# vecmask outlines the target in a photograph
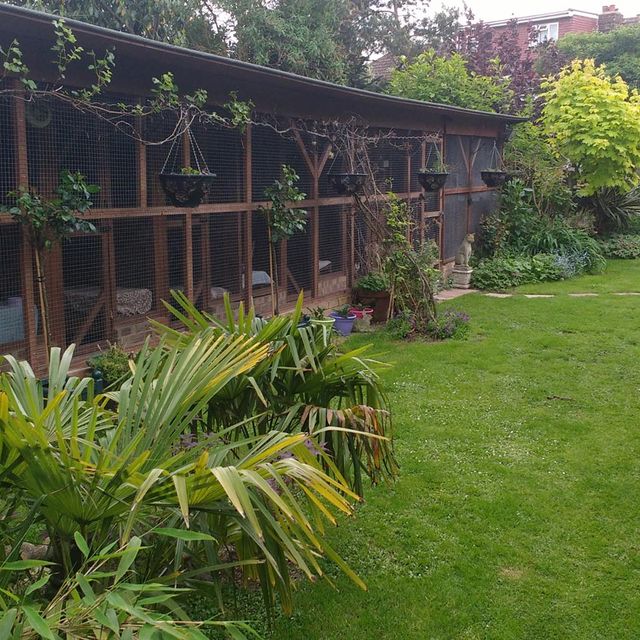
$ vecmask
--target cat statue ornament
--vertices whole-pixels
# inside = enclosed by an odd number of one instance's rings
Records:
[[[470,288],[471,276],[473,269],[469,266],[469,262],[472,252],[472,247],[475,237],[473,233],[469,233],[465,237],[456,254],[452,277],[453,275],[453,286],[456,288],[462,288],[466,289]]]

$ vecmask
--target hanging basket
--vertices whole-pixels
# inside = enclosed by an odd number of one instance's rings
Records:
[[[333,173],[328,176],[330,185],[341,195],[352,195],[362,193],[367,177],[367,173]]]
[[[425,191],[430,192],[435,192],[443,188],[448,178],[449,174],[448,172],[438,172],[427,170],[418,171],[418,180]]]
[[[161,172],[159,178],[163,189],[172,204],[176,207],[194,208],[201,204],[206,195],[210,192],[216,174],[210,173],[188,174],[165,172]]]
[[[497,169],[487,169],[481,171],[481,177],[485,184],[489,187],[498,187],[503,185],[507,179],[508,175],[506,171]]]

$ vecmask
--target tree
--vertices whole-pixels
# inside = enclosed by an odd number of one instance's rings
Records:
[[[393,73],[389,86],[389,92],[395,95],[431,102],[436,102],[474,109],[503,112],[507,111],[511,102],[512,95],[507,82],[499,78],[480,75],[468,69],[467,62],[457,52],[447,58],[437,55],[435,51],[430,50],[418,56],[412,63]]]
[[[593,58],[598,65],[605,64],[610,74],[619,75],[632,87],[640,88],[640,25],[630,25],[617,28],[608,32],[593,32],[577,34],[569,34],[558,41],[558,49],[566,60]]]
[[[637,169],[640,164],[640,96],[618,76],[612,79],[606,72],[604,66],[597,66],[593,59],[575,61],[560,72],[556,79],[543,83],[545,104],[542,113],[542,123],[558,154],[573,164],[577,171],[580,195],[590,196],[605,188],[612,188],[623,192],[639,182]]]
[[[226,38],[226,25],[217,21],[219,10],[216,3],[210,3],[206,0],[9,0],[10,3],[35,9],[156,40],[216,53],[225,53],[227,47]]]
[[[235,34],[235,43],[230,43],[229,50],[234,57],[242,60],[332,82],[344,82],[346,77],[345,60],[338,33],[344,4],[343,0],[279,0],[273,3],[260,0],[221,0],[220,5],[230,16],[230,30]]]

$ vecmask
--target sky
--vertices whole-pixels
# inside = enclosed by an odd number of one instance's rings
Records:
[[[627,17],[640,14],[640,3],[636,0],[593,0],[569,0],[570,4],[562,4],[555,0],[518,0],[517,4],[497,2],[496,0],[467,0],[467,4],[473,11],[477,19],[488,21],[559,11],[571,8],[577,10],[599,13],[603,5],[615,4],[622,13]],[[462,2],[451,0],[442,3],[435,0],[430,5],[430,10],[437,9],[441,4],[458,6],[462,6]]]

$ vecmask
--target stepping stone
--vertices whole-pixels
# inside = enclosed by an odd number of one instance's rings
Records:
[[[640,292],[621,292],[617,293],[614,293],[614,295],[623,296],[640,296]]]
[[[525,298],[533,299],[534,298],[554,298],[555,296],[551,294],[525,294]]]
[[[512,294],[504,293],[488,293],[484,294],[486,297],[499,298],[508,298],[512,297]]]
[[[571,297],[581,298],[582,297],[596,297],[600,294],[594,293],[569,293],[568,295]]]
[[[478,291],[474,289],[447,289],[449,290],[444,290],[434,296],[436,301],[444,301],[454,299],[471,293],[475,293]]]

